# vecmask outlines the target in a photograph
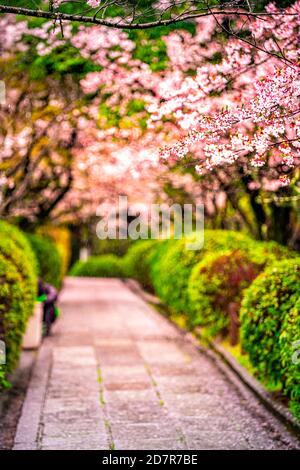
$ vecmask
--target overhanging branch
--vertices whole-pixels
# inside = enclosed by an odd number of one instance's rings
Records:
[[[141,23],[136,23],[132,20],[127,22],[126,19],[115,21],[113,19],[103,18],[99,18],[95,16],[74,15],[61,12],[37,10],[20,7],[9,6],[0,4],[0,13],[5,13],[30,17],[43,18],[50,20],[63,21],[61,20],[84,23],[88,23],[120,29],[147,29],[162,26],[166,26],[183,21],[188,20],[215,15],[254,18],[252,19],[273,16],[278,16],[282,15],[295,16],[299,13],[295,13],[287,12],[283,10],[275,13],[261,12],[255,12],[240,10],[228,10],[224,9],[220,10],[213,10],[198,12],[188,11],[168,19],[162,19]]]

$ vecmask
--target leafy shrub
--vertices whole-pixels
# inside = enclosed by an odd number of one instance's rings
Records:
[[[5,365],[0,365],[0,390],[8,384],[6,380],[7,374],[11,372],[17,364],[18,360],[22,341],[22,337],[25,331],[27,319],[31,312],[28,309],[28,305],[23,304],[24,290],[24,280],[14,264],[7,260],[0,252],[0,277],[1,281],[0,288],[0,339],[5,342],[7,356]]]
[[[126,255],[124,260],[126,272],[127,276],[136,279],[146,290],[153,291],[151,276],[150,275],[150,269],[151,255],[155,246],[158,242],[155,240],[141,240],[133,244],[129,249]]]
[[[29,241],[24,233],[15,226],[10,224],[3,220],[0,220],[0,235],[1,239],[5,239],[8,240],[13,241],[17,248],[22,251],[24,255],[24,259],[26,258],[31,267],[37,271],[38,267],[37,259]]]
[[[190,306],[190,321],[192,325],[203,325],[207,327],[209,334],[213,336],[219,332],[228,333],[228,329],[230,322],[230,316],[233,317],[237,316],[242,296],[243,290],[250,285],[262,269],[265,263],[259,263],[252,260],[250,256],[239,250],[233,250],[208,254],[193,268],[189,282],[188,290]]]
[[[208,334],[213,336],[219,332],[227,333],[231,318],[236,324],[235,330],[238,331],[238,313],[244,289],[249,286],[266,265],[274,262],[279,258],[291,256],[292,252],[274,242],[268,243],[249,240],[245,243],[241,244],[239,249],[211,252],[207,253],[203,260],[196,264],[191,273],[188,287],[190,320],[192,325],[202,325],[207,327]]]
[[[202,249],[196,250],[191,250],[187,249],[187,243],[193,239],[169,240],[161,243],[154,256],[151,265],[151,276],[154,287],[157,294],[174,312],[181,313],[187,313],[189,308],[188,287],[188,282],[192,269],[208,252],[212,253],[219,250],[239,248],[245,246],[249,243],[249,238],[240,233],[229,231],[218,230],[214,231],[209,230],[205,232],[204,245]]]
[[[4,341],[6,345],[7,357],[7,364],[0,366],[0,389],[7,384],[6,380],[7,374],[14,369],[18,362],[22,340],[28,318],[33,312],[35,300],[37,292],[37,275],[36,268],[37,264],[34,255],[26,238],[16,227],[10,225],[3,221],[0,221],[0,340]]]
[[[241,325],[241,342],[244,349],[249,355],[250,360],[256,369],[259,378],[275,384],[281,384],[284,392],[291,397],[294,404],[300,397],[299,363],[296,368],[292,361],[293,349],[293,342],[299,339],[299,329],[300,305],[299,301],[300,291],[300,258],[288,260],[283,260],[269,267],[257,277],[250,287],[246,290],[240,313]]]
[[[72,268],[70,272],[70,276],[95,277],[125,277],[124,263],[122,259],[114,255],[108,255],[96,256],[91,257],[86,261],[78,261]]]
[[[18,271],[24,280],[26,292],[24,300],[26,302],[28,298],[30,306],[32,303],[32,296],[34,300],[33,292],[35,293],[37,289],[37,269],[38,264],[34,253],[25,235],[16,227],[4,221],[0,221],[0,253],[17,268]]]
[[[56,246],[61,258],[62,262],[62,278],[67,274],[69,268],[71,257],[71,235],[69,230],[65,227],[57,226],[46,225],[38,229],[37,234],[51,239]]]
[[[63,271],[62,259],[56,246],[50,238],[45,237],[35,234],[28,234],[27,237],[35,254],[38,261],[38,273],[41,278],[46,282],[52,285],[58,289],[61,287]]]
[[[106,254],[113,254],[121,257],[125,255],[129,249],[135,242],[129,238],[127,239],[111,239],[99,240],[97,237],[93,242],[92,252],[93,256],[98,256]]]
[[[281,358],[281,362],[285,371],[284,393],[291,398],[290,407],[295,415],[300,419],[300,341],[300,293],[298,290],[297,299],[295,305],[285,316],[279,340],[280,342]]]

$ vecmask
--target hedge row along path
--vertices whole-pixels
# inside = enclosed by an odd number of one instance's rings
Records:
[[[282,449],[295,448],[300,445],[279,422],[265,410],[247,390],[230,381],[214,363],[204,355],[172,325],[126,287],[120,280],[104,279],[73,278],[67,280],[61,296],[62,316],[55,327],[54,335],[44,342],[35,365],[15,437],[15,449],[176,449]]]

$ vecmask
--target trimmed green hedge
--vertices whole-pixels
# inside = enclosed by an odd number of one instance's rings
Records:
[[[124,256],[132,245],[136,243],[130,239],[109,239],[101,240],[97,238],[93,241],[92,254],[94,256],[100,256],[106,254],[113,254],[120,257]]]
[[[285,317],[282,328],[282,332],[280,336],[281,359],[285,372],[284,393],[290,397],[290,407],[293,413],[300,419],[300,293],[298,290],[298,298],[294,306]]]
[[[196,264],[191,273],[188,286],[190,322],[193,326],[200,325],[207,327],[207,333],[213,336],[220,332],[227,334],[230,321],[230,314],[237,317],[244,291],[267,265],[273,263],[278,259],[291,255],[288,249],[282,247],[275,242],[267,243],[257,242],[249,239],[237,249],[223,251],[209,252],[204,256],[203,260]]]
[[[27,237],[35,254],[38,261],[38,273],[41,278],[46,282],[52,285],[58,289],[61,287],[63,275],[63,262],[60,254],[54,242],[50,238],[41,236],[36,234],[27,234]]]
[[[78,261],[72,268],[70,272],[70,276],[95,277],[125,277],[125,269],[123,259],[116,256],[107,254],[109,255],[96,256],[92,256],[86,261]]]
[[[33,250],[25,234],[15,226],[3,220],[0,220],[0,234],[2,240],[9,240],[13,242],[18,249],[22,251],[28,261],[28,265],[29,263],[36,272],[38,268],[37,260]]]
[[[70,262],[71,256],[71,234],[68,228],[62,226],[58,226],[47,225],[38,227],[37,234],[44,238],[50,239],[55,245],[60,255],[62,262],[62,279],[66,275],[69,269]]]
[[[35,257],[25,236],[15,227],[10,225],[3,221],[0,221],[0,339],[5,342],[7,354],[7,364],[0,366],[0,389],[7,385],[6,377],[16,366],[18,362],[23,336],[28,318],[32,314],[37,293],[37,265]]]
[[[265,263],[260,264],[254,261],[245,253],[240,250],[234,250],[214,253],[206,255],[203,260],[194,267],[189,282],[189,287],[188,289],[190,306],[190,323],[194,326],[199,325],[207,327],[207,331],[209,335],[214,336],[220,332],[228,334],[230,319],[230,312],[234,310],[238,314],[243,291],[255,279],[262,269]]]
[[[240,313],[241,325],[241,340],[242,346],[247,353],[258,374],[259,378],[274,384],[280,384],[284,393],[291,398],[291,405],[300,417],[299,409],[300,389],[300,371],[299,364],[294,364],[292,360],[293,354],[293,343],[300,339],[300,258],[280,261],[269,267],[259,275],[245,293]]]
[[[150,273],[150,269],[151,257],[154,251],[157,244],[157,240],[142,240],[134,243],[129,249],[124,259],[126,273],[127,277],[130,277],[136,280],[146,289],[153,292],[153,287],[151,278]]]
[[[249,238],[240,233],[229,231],[216,230],[216,231],[207,230],[205,233],[204,244],[203,248],[198,250],[188,250],[187,245],[190,239],[170,240],[161,243],[160,247],[153,259],[151,265],[151,278],[157,295],[169,306],[171,310],[177,313],[188,313],[189,309],[188,284],[190,275],[193,268],[198,262],[202,260],[207,253],[213,253],[220,250],[229,249],[234,249],[246,246],[249,242]]]
[[[0,278],[1,282],[0,289],[0,339],[5,342],[7,356],[5,365],[0,365],[0,390],[7,385],[6,376],[14,369],[18,362],[23,335],[25,331],[27,321],[31,311],[28,306],[23,303],[25,292],[24,280],[14,264],[9,261],[0,253]]]

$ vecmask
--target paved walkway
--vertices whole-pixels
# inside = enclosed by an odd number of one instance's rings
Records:
[[[119,280],[74,279],[67,279],[61,298],[62,316],[55,327],[54,335],[44,342],[39,354],[24,404],[15,439],[15,449],[173,449],[280,449],[295,448],[297,444],[281,424],[265,411],[246,389],[238,387],[224,375],[210,359],[203,355],[166,320],[148,306]]]

